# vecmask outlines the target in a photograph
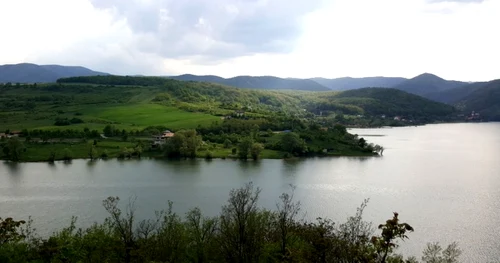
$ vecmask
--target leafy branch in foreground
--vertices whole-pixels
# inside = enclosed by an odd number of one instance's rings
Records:
[[[76,229],[76,218],[72,218],[70,226],[54,233],[46,239],[35,238],[28,222],[26,231],[22,227],[26,222],[10,219],[0,220],[0,262],[189,262],[356,262],[379,263],[413,263],[418,262],[414,256],[406,259],[394,253],[397,247],[396,241],[408,238],[407,234],[414,230],[409,224],[400,222],[398,213],[394,213],[393,217],[379,226],[381,233],[370,238],[374,233],[371,223],[363,221],[363,213],[369,200],[364,201],[353,216],[349,217],[345,223],[337,224],[328,218],[319,218],[310,222],[300,218],[301,204],[294,200],[295,189],[292,185],[290,192],[282,194],[275,210],[271,211],[257,206],[261,190],[250,183],[243,187],[231,191],[227,203],[223,206],[219,216],[211,217],[203,216],[200,208],[195,208],[186,213],[184,219],[173,211],[171,201],[165,211],[157,211],[152,219],[138,220],[135,208],[135,198],[131,198],[122,211],[119,197],[109,197],[103,201],[103,205],[109,216],[101,223],[97,223],[86,229]],[[437,243],[430,243],[423,253],[422,262],[429,263],[457,263],[461,252],[455,242],[444,249]]]

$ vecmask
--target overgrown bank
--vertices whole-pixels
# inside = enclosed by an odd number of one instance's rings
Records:
[[[145,157],[164,158],[201,158],[274,159],[298,157],[329,156],[376,156],[383,153],[383,147],[369,143],[363,138],[348,133],[345,127],[341,125],[335,125],[331,128],[322,127],[316,124],[310,124],[298,121],[292,124],[295,130],[270,130],[280,128],[279,124],[263,120],[251,120],[229,119],[220,124],[216,123],[206,127],[201,126],[196,129],[179,130],[175,132],[168,131],[170,137],[164,137],[160,134],[168,127],[160,126],[153,126],[140,130],[131,131],[121,130],[113,125],[106,125],[102,132],[86,128],[82,130],[67,129],[49,130],[24,130],[15,134],[9,134],[10,138],[3,137],[0,141],[0,159],[15,161],[47,161],[79,159],[85,158],[94,159],[120,158],[124,159]]]
[[[18,221],[11,218],[0,219],[0,262],[212,262],[390,262],[394,263],[419,262],[414,256],[406,259],[397,254],[397,242],[408,238],[413,229],[409,224],[401,222],[397,213],[375,230],[371,224],[363,220],[363,213],[368,201],[363,202],[354,215],[342,223],[338,224],[329,219],[319,218],[313,221],[301,220],[301,206],[293,197],[293,186],[289,193],[282,194],[275,210],[271,211],[258,207],[260,189],[250,183],[239,189],[232,190],[226,204],[222,206],[221,215],[214,217],[205,217],[198,208],[192,209],[183,217],[173,212],[170,201],[167,210],[156,212],[152,219],[138,221],[132,198],[123,210],[118,197],[110,197],[103,201],[103,206],[110,215],[107,219],[86,229],[75,229],[76,217],[68,227],[57,231],[45,240],[37,236],[35,230],[30,227],[30,222]],[[445,263],[456,263],[461,253],[455,242],[443,250],[437,243],[427,245],[421,258],[422,262]]]

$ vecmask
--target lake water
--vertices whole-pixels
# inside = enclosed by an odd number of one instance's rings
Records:
[[[262,188],[260,203],[264,208],[274,208],[279,195],[288,189],[290,183],[297,187],[296,194],[306,218],[329,217],[337,221],[344,221],[349,215],[353,215],[364,198],[371,198],[364,217],[378,225],[392,216],[392,212],[399,212],[401,221],[410,223],[416,230],[409,235],[410,239],[401,244],[399,251],[407,255],[416,255],[419,259],[426,242],[437,241],[444,245],[457,240],[464,252],[462,262],[483,262],[496,260],[500,258],[500,139],[500,123],[476,123],[471,124],[444,124],[415,127],[349,130],[372,142],[382,145],[386,148],[383,157],[357,158],[320,158],[292,161],[275,160],[247,161],[224,160],[166,161],[144,160],[119,161],[115,160],[91,162],[84,160],[75,160],[70,164],[24,163],[18,164],[0,163],[0,216],[24,219],[31,215],[40,234],[46,234],[69,223],[71,216],[78,216],[80,226],[88,226],[91,222],[103,220],[105,213],[100,202],[108,196],[119,196],[125,201],[131,196],[137,196],[137,211],[143,217],[153,216],[153,211],[166,208],[168,200],[174,201],[174,211],[182,213],[198,205],[208,216],[220,213],[220,207],[227,199],[230,189],[237,188],[250,181]]]

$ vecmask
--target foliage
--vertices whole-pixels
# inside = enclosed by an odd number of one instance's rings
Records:
[[[395,242],[396,239],[404,239],[408,238],[406,234],[408,232],[413,232],[413,228],[409,224],[405,223],[399,223],[398,214],[399,213],[395,213],[392,219],[387,220],[385,224],[381,224],[378,228],[383,231],[380,237],[373,236],[371,240],[375,247],[376,248],[379,260],[383,263],[386,262],[387,257],[392,250],[398,246]]]
[[[286,133],[281,137],[280,146],[282,150],[295,155],[303,155],[307,150],[307,146],[304,140],[300,138],[301,137],[297,134],[293,132],[288,132],[290,133]]]
[[[3,152],[7,157],[9,160],[14,161],[19,161],[23,152],[24,146],[22,142],[16,137],[11,137],[13,138],[8,139],[6,143],[3,147]]]
[[[251,151],[253,143],[253,140],[249,137],[243,139],[242,140],[238,145],[238,157],[241,159],[247,159]]]
[[[178,157],[195,158],[199,147],[200,147],[202,141],[201,136],[197,135],[196,130],[182,130],[175,133],[173,137],[168,139],[164,147],[165,155],[168,157]]]
[[[19,228],[22,227],[20,226],[26,223],[24,220],[16,221],[11,218],[7,218],[3,219],[0,216],[0,246],[1,246],[6,243],[12,242],[16,242],[25,238],[25,236],[19,232]]]
[[[22,230],[21,226],[26,222],[10,219],[0,220],[0,261],[5,262],[200,262],[381,262],[405,262],[402,257],[393,253],[394,246],[387,250],[387,259],[378,258],[377,253],[384,249],[398,237],[405,234],[401,227],[408,229],[407,224],[399,223],[396,216],[381,227],[382,234],[373,238],[381,242],[371,242],[369,236],[373,234],[370,223],[363,221],[362,217],[367,201],[362,204],[354,216],[348,218],[346,222],[338,224],[328,219],[321,218],[311,221],[305,221],[300,215],[300,202],[294,201],[294,187],[287,193],[282,194],[275,210],[271,211],[257,206],[261,190],[249,183],[241,188],[232,190],[218,217],[205,217],[198,207],[188,211],[183,218],[172,211],[172,202],[168,202],[166,210],[156,212],[152,218],[140,220],[136,213],[135,198],[130,198],[124,207],[118,197],[109,197],[102,203],[109,216],[103,221],[85,229],[76,229],[76,218],[72,219],[70,225],[55,232],[44,239],[36,238],[28,226]],[[437,244],[429,244],[422,258],[423,262],[457,262],[460,251],[454,242],[444,250]],[[415,258],[408,258],[408,262],[416,262]],[[391,240],[388,244],[387,237]]]
[[[68,148],[64,148],[63,153],[63,157],[61,158],[65,161],[71,161],[73,158],[73,153]]]
[[[422,261],[426,263],[457,263],[462,251],[458,247],[458,245],[455,241],[447,246],[445,250],[437,243],[428,243],[424,251],[423,252]]]
[[[89,155],[88,157],[92,160],[93,160],[98,157],[98,153],[95,146],[93,145],[89,147]]]
[[[250,155],[253,157],[251,158],[255,160],[259,159],[259,157],[261,153],[264,149],[264,146],[262,144],[258,143],[253,143],[250,149]]]

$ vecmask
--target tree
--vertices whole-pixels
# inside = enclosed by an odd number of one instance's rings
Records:
[[[16,242],[26,237],[21,233],[19,229],[22,225],[26,223],[24,220],[16,221],[11,218],[7,218],[3,219],[0,216],[0,247],[4,244],[8,243],[9,242]]]
[[[246,137],[248,138],[245,138],[239,143],[238,148],[238,154],[239,158],[243,159],[247,159],[253,144],[253,140],[249,137]]]
[[[358,146],[362,148],[365,148],[367,145],[367,143],[365,139],[364,138],[360,138],[358,141]]]
[[[250,153],[253,159],[256,160],[258,159],[261,153],[264,149],[264,146],[262,144],[258,143],[253,143],[250,150]]]
[[[103,205],[105,209],[109,214],[111,223],[116,232],[121,239],[125,248],[125,262],[129,263],[132,259],[132,252],[136,247],[136,235],[134,235],[135,210],[135,199],[130,199],[124,216],[122,216],[122,212],[120,208],[118,208],[118,204],[120,200],[119,197],[109,197],[103,201]]]
[[[9,159],[10,160],[16,162],[20,160],[24,147],[23,143],[16,137],[11,137],[7,142],[3,149],[4,153]]]
[[[63,151],[63,160],[66,161],[71,161],[73,159],[73,155],[71,151],[67,148],[66,147]]]
[[[101,154],[101,158],[103,159],[107,159],[109,156],[109,154],[107,150],[105,149]]]
[[[143,150],[141,146],[139,145],[137,145],[134,149],[134,155],[138,157],[138,158],[142,158],[141,157]]]
[[[377,251],[378,257],[381,263],[385,263],[388,255],[397,245],[395,242],[396,239],[401,239],[403,240],[408,238],[406,234],[408,232],[413,232],[414,230],[409,224],[405,223],[399,223],[398,213],[394,213],[393,218],[386,221],[386,223],[382,224],[378,227],[382,232],[380,237],[372,236],[372,241]]]
[[[203,216],[199,208],[194,208],[187,213],[186,216],[187,234],[190,240],[192,240],[193,245],[189,247],[188,253],[190,253],[193,260],[190,262],[209,262],[210,252],[211,252],[210,245],[215,241],[218,221],[217,218],[208,218]]]
[[[198,149],[201,144],[202,141],[201,136],[197,135],[197,134],[196,130],[184,130],[186,131],[181,131],[181,134],[183,134],[185,138],[185,140],[181,148],[181,154],[183,157],[194,158],[196,157],[196,154]]]
[[[281,203],[277,203],[277,218],[276,227],[278,232],[280,247],[281,262],[285,262],[289,261],[288,244],[289,246],[293,226],[295,223],[295,218],[298,214],[300,210],[300,202],[293,202],[294,193],[296,188],[297,187],[290,185],[291,189],[291,193],[283,193],[280,197]]]
[[[52,150],[49,155],[48,162],[53,163],[55,161],[56,157],[56,152],[53,150]]]
[[[458,243],[454,242],[447,246],[447,248],[443,250],[439,243],[428,243],[424,251],[423,252],[422,261],[426,263],[457,263],[462,251],[458,247]]]
[[[110,125],[106,125],[104,129],[103,130],[104,135],[107,137],[112,137],[116,135],[117,134],[116,129],[114,126]]]
[[[93,160],[98,157],[98,153],[95,147],[95,145],[94,147],[93,145],[89,147],[89,150],[88,155],[91,161],[92,160]]]
[[[229,139],[226,139],[223,144],[224,148],[228,149],[229,148],[231,147],[232,143]]]
[[[291,132],[287,133],[285,133],[281,138],[280,142],[281,146],[281,148],[283,151],[291,153],[295,155],[300,155],[304,154],[307,150],[307,146],[304,140],[300,138],[298,134]]]
[[[167,140],[164,146],[165,155],[168,157],[180,157],[181,155],[181,149],[183,146],[185,142],[185,138],[184,134],[180,133],[176,133],[172,138],[167,139]]]
[[[263,233],[265,233],[264,215],[260,212],[257,206],[258,198],[261,190],[258,188],[254,190],[253,184],[249,183],[239,189],[231,191],[227,205],[223,206],[220,218],[220,235],[219,242],[223,250],[227,262],[239,262],[244,263],[257,262],[262,248],[265,242],[263,238]]]

